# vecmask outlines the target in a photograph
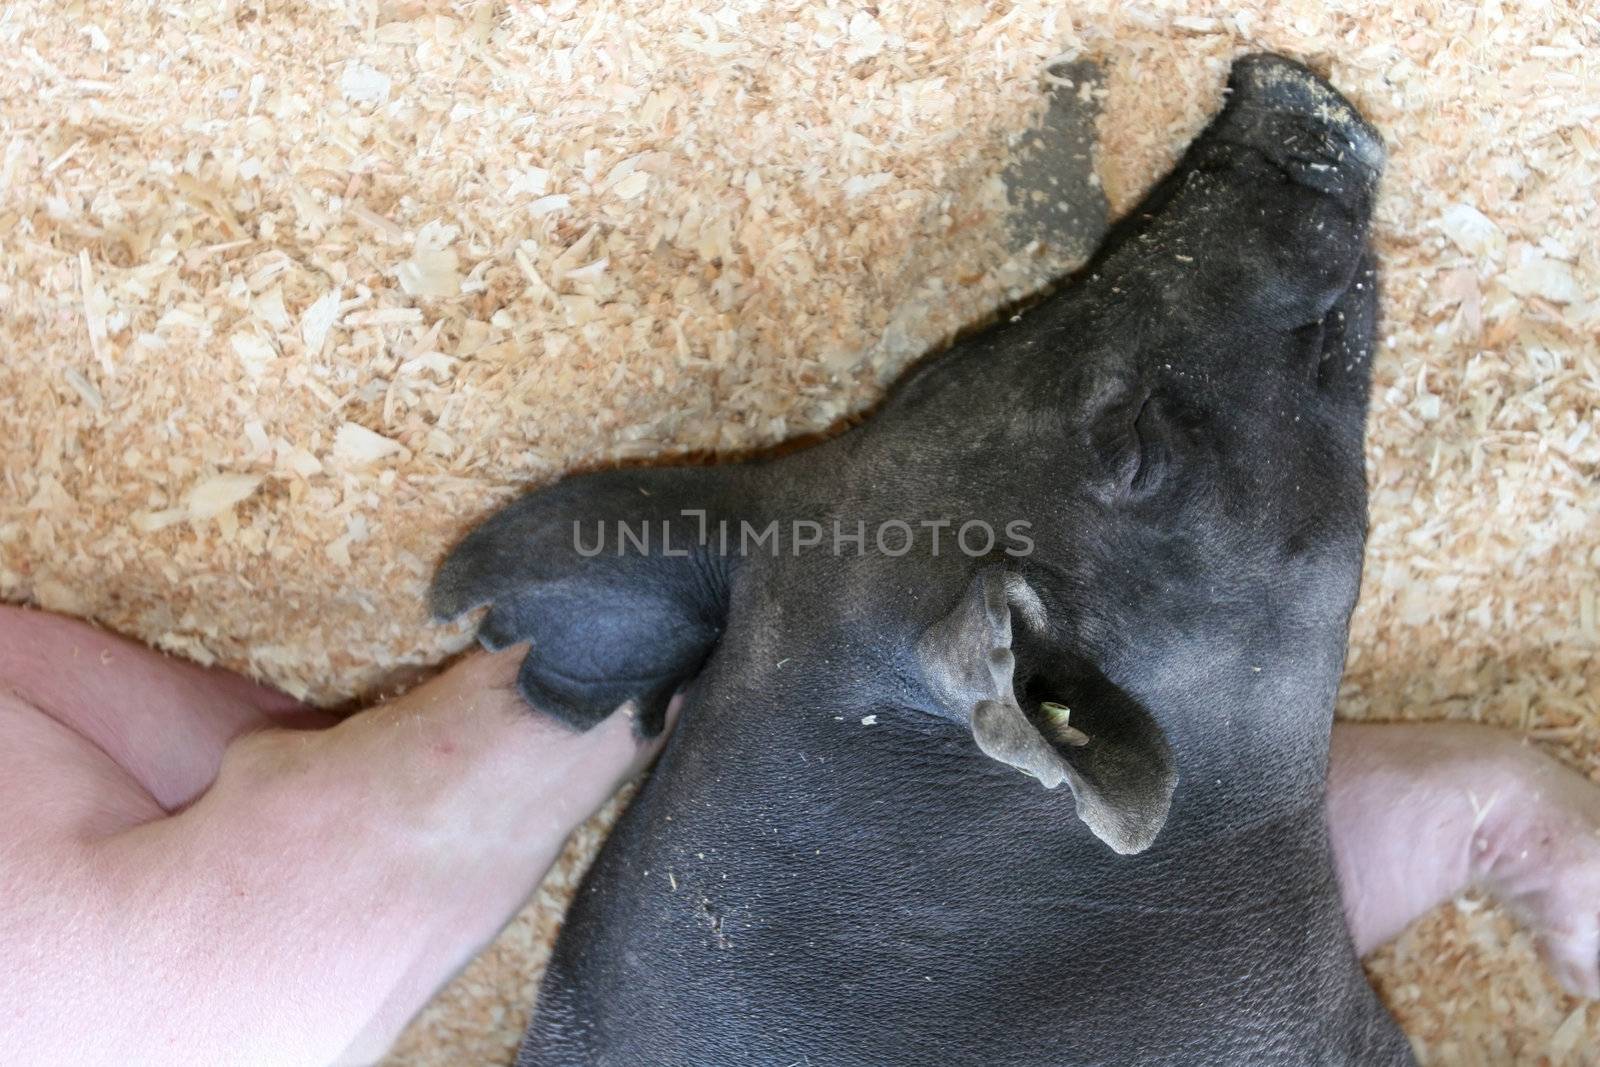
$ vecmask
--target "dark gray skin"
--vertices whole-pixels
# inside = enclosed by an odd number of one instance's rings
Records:
[[[566,918],[519,1064],[761,1065],[1411,1063],[1408,1045],[1367,984],[1342,918],[1322,796],[1333,708],[1361,566],[1366,518],[1362,440],[1377,300],[1367,231],[1382,157],[1380,137],[1326,84],[1290,60],[1255,55],[1234,65],[1228,105],[1076,279],[1027,312],[924,362],[870,420],[829,442],[775,459],[728,467],[624,470],[573,478],[518,500],[470,534],[442,566],[432,600],[442,618],[490,604],[480,635],[491,648],[532,640],[520,683],[532,704],[583,729],[629,699],[653,731],[673,691],[688,684],[683,717],[655,773],[615,829]],[[574,522],[593,546],[597,522],[654,520],[652,551],[582,557],[574,548]],[[899,519],[918,533],[913,550],[893,556],[872,546],[879,522]],[[739,553],[738,522],[783,524],[781,548]],[[974,519],[992,524],[998,544],[976,556],[952,546],[954,528]],[[867,524],[867,551],[831,551],[833,522]],[[788,522],[821,522],[824,544],[797,552]],[[950,518],[938,552],[920,522]],[[660,552],[661,519],[673,520],[675,556]],[[705,511],[711,535],[702,542],[684,509]],[[1022,520],[1031,553],[1006,531]],[[725,552],[716,522],[733,523]]]

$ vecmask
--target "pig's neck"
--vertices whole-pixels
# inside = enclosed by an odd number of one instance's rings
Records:
[[[1225,708],[1193,709],[1186,714],[1162,716],[1186,724],[1170,731],[1179,777],[1170,824],[1181,827],[1194,821],[1209,826],[1251,822],[1299,813],[1309,806],[1322,804],[1332,721],[1332,701],[1313,699],[1309,693],[1289,707],[1280,702],[1257,704],[1238,701]]]
[[[873,892],[886,854],[918,890],[937,900],[962,901],[990,894],[1027,900],[1039,885],[1071,884],[1074,901],[1112,911],[1168,908],[1175,883],[1195,908],[1229,907],[1265,882],[1304,918],[1337,901],[1322,801],[1327,736],[1271,736],[1246,728],[1243,714],[1211,731],[1198,748],[1191,737],[1175,738],[1180,777],[1169,818],[1150,850],[1135,856],[1118,856],[1077,820],[1067,786],[1052,790],[983,754],[962,727],[902,706],[862,702],[871,682],[845,660],[829,657],[828,670],[808,669],[792,659],[777,675],[802,667],[786,681],[717,685],[704,710],[719,721],[682,738],[736,771],[748,790],[737,806],[759,809],[762,821],[740,833],[729,824],[743,817],[718,807],[716,839],[742,842],[807,838],[829,824],[828,840],[862,845],[862,860],[831,872],[843,892]],[[694,792],[697,803],[713,807],[702,782]],[[1006,910],[992,899],[985,908]]]
[[[763,751],[780,751],[856,764],[861,811],[889,802],[879,791],[901,777],[931,789],[928,805],[937,806],[936,794],[973,809],[975,820],[1015,821],[1020,829],[1072,809],[1066,785],[1053,792],[981,753],[964,728],[876,698],[871,671],[850,665],[849,657],[827,655],[808,669],[795,659],[744,697],[717,701],[744,721],[734,728],[745,743],[755,734]],[[1156,847],[1170,859],[1191,851],[1202,857],[1206,843],[1220,838],[1262,841],[1275,836],[1299,855],[1315,855],[1325,839],[1323,798],[1332,716],[1332,686],[1324,693],[1311,686],[1288,702],[1282,695],[1234,694],[1221,711],[1215,698],[1186,705],[1176,700],[1154,710],[1167,728],[1180,774],[1170,814]],[[1088,860],[1120,861],[1106,847],[1084,834]],[[935,818],[928,832],[941,832],[948,824]],[[1212,860],[1201,858],[1198,867],[1212,867]]]
[[[1171,745],[1179,777],[1170,826],[1251,824],[1276,818],[1294,818],[1323,800],[1334,705],[1344,662],[1347,630],[1336,621],[1297,629],[1261,623],[1243,634],[1219,634],[1202,644],[1167,643],[1168,653],[1131,658],[1123,684],[1157,720]]]

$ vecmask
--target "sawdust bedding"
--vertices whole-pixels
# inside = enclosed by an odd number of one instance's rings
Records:
[[[1251,47],[1281,49],[1319,64],[1385,130],[1393,156],[1379,217],[1387,312],[1369,438],[1373,537],[1340,713],[1350,718],[1472,719],[1523,729],[1592,776],[1600,770],[1600,543],[1595,187],[1600,186],[1598,23],[1579,3],[1209,4],[878,2],[441,3],[430,0],[12,1],[0,16],[0,596],[90,617],[180,655],[227,664],[324,703],[368,693],[394,670],[435,662],[468,638],[424,622],[421,593],[438,555],[472,520],[528,482],[637,456],[745,449],[825,427],[868,404],[912,357],[1060,268],[1060,250],[1008,243],[1003,175],[1010,144],[1039,117],[1046,66],[1086,56],[1105,65],[1098,171],[1113,211],[1127,207],[1214,109],[1228,58]],[[1373,976],[1429,1064],[1580,1063],[1600,1046],[1600,1008],[1567,998],[1541,972],[1527,939],[1484,903],[1445,908],[1372,961]],[[559,911],[608,823],[605,815],[583,831],[528,909],[413,1027],[394,1063],[504,1063],[520,1030]]]

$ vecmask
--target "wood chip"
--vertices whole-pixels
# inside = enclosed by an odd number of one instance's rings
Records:
[[[367,466],[389,457],[400,455],[406,451],[400,443],[353,422],[344,422],[339,427],[335,437],[333,453],[335,459],[348,466]]]

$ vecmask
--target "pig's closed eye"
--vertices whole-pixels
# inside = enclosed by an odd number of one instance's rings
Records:
[[[1140,409],[1138,400],[1117,403],[1098,418],[1090,431],[1090,440],[1105,486],[1114,495],[1119,495],[1127,489],[1138,470],[1140,449],[1134,425]]]
[[[1172,426],[1158,397],[1151,396],[1146,399],[1134,420],[1133,431],[1137,443],[1138,465],[1129,483],[1129,492],[1141,496],[1158,488],[1172,459]]]
[[[1092,434],[1093,446],[1104,473],[1105,481],[1113,496],[1142,495],[1156,488],[1171,457],[1171,430],[1159,399],[1151,394],[1117,405],[1098,420]]]

